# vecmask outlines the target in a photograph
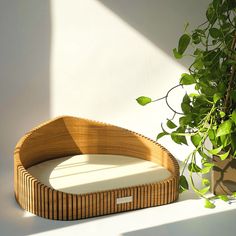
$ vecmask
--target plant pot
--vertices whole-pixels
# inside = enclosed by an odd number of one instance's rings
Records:
[[[225,194],[230,195],[234,192],[236,192],[236,160],[231,157],[229,157],[222,161],[219,157],[215,156],[213,158],[213,163],[216,165],[213,167],[212,176],[212,192],[215,194]]]

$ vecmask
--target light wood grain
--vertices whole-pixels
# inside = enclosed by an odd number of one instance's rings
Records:
[[[130,210],[171,203],[178,198],[179,168],[177,161],[167,150],[157,143],[141,135],[125,129],[111,125],[79,118],[64,116],[47,122],[28,132],[18,143],[15,148],[14,155],[14,188],[16,200],[22,208],[39,216],[51,219],[60,220],[73,220]],[[131,186],[127,188],[117,189],[78,195],[61,192],[44,185],[27,172],[27,168],[42,162],[60,157],[78,154],[108,154],[125,155],[152,161],[161,165],[171,172],[171,176],[167,179],[161,182],[148,184],[140,186]],[[134,200],[130,203],[115,204],[118,197],[126,197],[131,195]]]

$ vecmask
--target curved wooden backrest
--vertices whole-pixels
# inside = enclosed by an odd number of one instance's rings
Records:
[[[27,168],[42,162],[60,157],[77,154],[113,154],[130,156],[152,161],[162,165],[172,173],[171,177],[167,179],[162,190],[158,189],[158,185],[163,183],[154,183],[148,187],[153,188],[153,193],[150,192],[149,198],[156,198],[156,199],[151,205],[159,205],[168,203],[177,199],[178,195],[178,188],[179,168],[176,160],[165,148],[151,140],[143,136],[128,130],[115,126],[97,122],[79,118],[64,116],[45,123],[34,129],[25,135],[18,143],[15,149],[14,156],[14,184],[16,199],[23,208],[36,214],[47,218],[64,220],[73,219],[77,219],[104,214],[104,210],[110,213],[117,212],[123,210],[117,208],[106,204],[106,210],[102,205],[103,211],[93,211],[82,214],[83,204],[81,199],[80,208],[78,208],[78,198],[83,198],[82,195],[67,194],[50,188],[41,183],[27,172]],[[95,193],[85,196],[85,201],[91,197],[90,207],[94,208],[93,194],[96,194],[96,208],[98,199],[101,201],[101,194],[112,194],[122,190],[112,190],[105,193]],[[135,209],[147,207],[145,203],[140,204],[136,203]],[[157,193],[159,191],[167,196],[160,196],[159,203]],[[123,189],[124,195],[128,194],[128,189]],[[85,212],[88,207],[88,201],[85,208]],[[62,214],[66,210],[66,217]]]

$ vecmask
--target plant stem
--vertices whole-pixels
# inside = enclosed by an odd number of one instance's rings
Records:
[[[156,102],[160,100],[165,99],[165,101],[170,110],[174,112],[174,114],[176,114],[183,115],[184,113],[179,112],[173,109],[169,103],[168,101],[168,97],[171,91],[178,87],[182,86],[183,88],[183,85],[179,84],[175,86],[174,86],[170,89],[168,91],[166,95],[165,96],[152,101],[152,102]]]
[[[231,76],[230,77],[227,90],[224,104],[224,112],[227,114],[229,108],[230,102],[230,94],[233,87],[235,74],[236,73],[235,68],[235,66],[232,66]],[[235,48],[236,42],[236,31],[232,42],[231,49],[232,50],[236,49]]]

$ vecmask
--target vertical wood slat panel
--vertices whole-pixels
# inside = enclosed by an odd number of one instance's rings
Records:
[[[72,220],[73,218],[73,203],[72,194],[69,194],[67,195],[68,199],[67,197],[68,203],[67,202],[68,209],[67,210],[68,220]]]
[[[102,192],[98,195],[100,195],[100,214],[103,215],[104,215],[104,205],[103,192]]]
[[[148,185],[147,187],[146,185],[147,191],[147,199],[148,197],[147,202],[147,207],[150,207],[151,205],[151,203],[153,199],[151,193],[151,191],[152,185]]]
[[[83,220],[86,216],[86,207],[85,203],[86,205],[85,195],[82,195],[81,198],[81,217]]]
[[[78,195],[77,198],[77,212],[78,218],[76,219],[81,219],[82,217],[82,202],[81,195]]]
[[[107,192],[107,214],[110,214],[111,212],[111,192],[109,192],[111,191]]]
[[[66,204],[68,204],[67,201],[67,194],[63,192],[62,195],[63,201],[62,199],[63,203],[62,207],[63,211],[62,209],[63,215],[63,220],[67,220],[68,219],[67,210],[68,205]]]
[[[114,199],[116,199],[115,195],[115,191],[111,191],[111,213],[117,212],[115,210],[115,204],[116,206],[115,202],[116,200]]]
[[[44,217],[46,217],[45,214],[45,186],[41,186],[40,190],[41,194],[40,192],[41,198],[41,205],[42,217],[46,218]]]
[[[58,192],[56,191],[52,191],[50,188],[49,192],[49,196],[50,202],[53,202],[53,204],[50,204],[49,207],[49,215],[50,219],[58,220],[59,218],[58,213],[59,209],[58,200]]]
[[[116,204],[117,206],[117,212],[121,212],[121,204]],[[121,198],[122,197],[122,193],[120,188],[118,191],[118,198]]]
[[[137,194],[138,190],[136,187],[134,190],[133,188],[133,197],[134,195],[133,200],[133,208],[134,210],[137,209],[138,205],[138,198]]]
[[[92,215],[93,217],[97,215],[97,198],[96,193],[93,193],[92,196],[92,207],[91,205],[93,214]]]
[[[73,204],[73,208],[72,219],[74,220],[78,219],[78,206],[77,197],[74,193],[72,197]]]
[[[130,196],[132,196],[132,202],[130,204],[130,210],[133,210],[134,208],[134,191],[132,187],[128,189],[130,189]]]
[[[96,203],[97,207],[96,205],[97,212],[96,210],[98,216],[101,215],[100,212],[100,195],[98,192],[96,195]]]
[[[62,192],[58,192],[58,220],[63,220],[63,203]]]
[[[85,218],[88,218],[89,216],[90,209],[89,208],[89,196],[87,193],[85,196]]]
[[[36,203],[35,196],[35,185],[36,181],[32,178],[31,183],[31,197],[32,201],[31,199],[30,213],[31,211],[34,215],[35,213],[35,201]]]
[[[37,196],[38,204],[38,208],[37,206],[38,210],[38,215],[41,216],[42,216],[41,207],[41,185],[42,184],[38,183],[37,188],[37,192],[38,198]]]
[[[129,202],[128,204],[127,202],[126,210],[129,211],[130,210],[131,202]],[[131,196],[130,189],[131,188],[128,188],[126,194],[127,196]]]
[[[49,196],[49,191],[52,189],[50,189],[47,187],[46,187],[44,192],[45,198],[45,218],[46,218],[52,219],[52,217],[50,217],[49,212],[49,205],[52,205],[53,203],[54,202],[50,201]]]
[[[106,215],[107,213],[107,205],[108,203],[107,200],[108,202],[107,197],[107,192],[103,192],[103,214]]]

